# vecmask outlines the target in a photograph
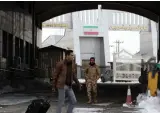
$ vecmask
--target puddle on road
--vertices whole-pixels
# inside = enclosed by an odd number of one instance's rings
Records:
[[[140,111],[122,111],[125,113],[140,113]]]
[[[102,108],[75,108],[73,111],[73,113],[101,113],[105,110]]]
[[[94,104],[92,105],[101,106],[108,106],[112,104],[113,103],[97,103],[99,104]]]

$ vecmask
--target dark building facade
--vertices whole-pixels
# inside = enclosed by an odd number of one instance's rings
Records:
[[[33,3],[31,2],[24,4],[18,4],[10,2],[3,4],[5,2],[1,2],[2,8],[0,5],[0,81],[1,83],[0,86],[3,86],[2,82],[7,82],[4,80],[8,79],[6,80],[10,82],[4,83],[13,86],[13,81],[17,80],[22,81],[21,77],[22,78],[26,79],[27,76],[34,76],[35,74],[33,70],[35,69],[37,58],[38,60],[38,51],[37,38],[39,33],[40,35],[41,29],[39,25],[38,27],[38,20],[36,20],[35,13],[34,8],[35,10]]]
[[[28,68],[32,68],[34,67],[33,64],[32,64],[37,57],[36,51],[38,48],[36,41],[38,32],[41,32],[41,29],[37,27],[36,22],[35,24],[34,12],[33,8],[34,8],[32,4],[27,4],[22,7],[23,8],[16,6],[18,7],[13,7],[13,10],[0,9],[0,58],[1,66],[2,64],[4,65],[0,67],[2,68],[6,68],[7,69],[11,67],[23,69],[24,67]],[[16,8],[19,8],[21,11],[16,10]]]

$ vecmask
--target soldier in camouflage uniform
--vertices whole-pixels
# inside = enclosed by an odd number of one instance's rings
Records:
[[[87,69],[85,71],[85,77],[87,90],[88,98],[89,99],[88,103],[92,103],[92,96],[91,95],[93,91],[93,102],[96,103],[97,103],[97,98],[96,100],[97,94],[97,81],[100,77],[100,72],[99,68],[95,63],[95,59],[96,58],[92,57],[90,59],[89,67],[87,67]]]

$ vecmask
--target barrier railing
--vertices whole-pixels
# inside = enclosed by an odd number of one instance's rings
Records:
[[[138,82],[138,78],[140,77],[141,73],[141,59],[135,58],[126,58],[116,57],[116,54],[114,54],[113,57],[113,82]]]

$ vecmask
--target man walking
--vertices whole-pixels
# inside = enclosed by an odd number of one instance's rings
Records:
[[[55,71],[53,75],[53,89],[52,89],[54,92],[57,87],[58,91],[58,105],[56,113],[61,113],[62,107],[64,103],[65,99],[65,93],[68,97],[69,103],[67,113],[72,113],[74,106],[75,105],[77,101],[74,93],[72,89],[72,84],[74,80],[75,82],[79,87],[80,90],[81,88],[81,86],[76,76],[76,70],[75,63],[73,61],[73,56],[74,58],[73,51],[71,50],[67,50],[66,53],[66,55],[65,59],[57,63]]]
[[[92,103],[92,96],[91,95],[93,91],[93,102],[96,103],[97,103],[97,81],[100,77],[100,71],[98,67],[95,62],[95,58],[93,57],[91,57],[90,60],[89,66],[85,71],[85,76],[87,91],[89,101],[88,102],[89,104]]]

